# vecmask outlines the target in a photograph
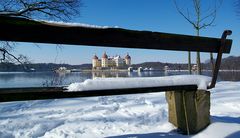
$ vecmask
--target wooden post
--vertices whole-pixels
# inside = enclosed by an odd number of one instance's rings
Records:
[[[211,92],[202,90],[192,91],[181,90],[177,91],[167,91],[166,94],[166,99],[168,103],[169,109],[169,122],[176,126],[179,129],[185,134],[194,134],[198,132],[207,127],[210,123],[210,93]]]

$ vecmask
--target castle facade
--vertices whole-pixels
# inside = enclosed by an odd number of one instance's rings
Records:
[[[92,61],[92,68],[95,69],[114,69],[127,67],[131,65],[131,58],[128,53],[125,57],[126,58],[122,58],[118,55],[119,56],[108,57],[105,51],[101,59],[98,58],[96,54],[93,56]]]

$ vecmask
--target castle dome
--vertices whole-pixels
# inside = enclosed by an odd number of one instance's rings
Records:
[[[96,53],[93,57],[93,59],[98,59],[98,56],[97,58]]]
[[[127,56],[126,54],[125,59],[131,59],[131,58],[127,52]]]
[[[107,59],[108,57],[105,51],[102,57],[102,58]]]

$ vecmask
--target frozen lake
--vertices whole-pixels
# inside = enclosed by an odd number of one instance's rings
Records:
[[[171,75],[188,74],[188,72],[186,71],[171,71],[167,72],[157,71],[148,71],[144,72],[76,72],[61,74],[56,73],[52,72],[0,72],[0,88],[22,87],[34,87],[59,86],[63,86],[68,85],[74,82],[81,82],[87,79],[91,79],[97,77],[105,78],[112,77],[152,77],[167,76]],[[240,72],[225,71],[221,71],[219,75],[219,80],[224,81],[240,81]],[[209,76],[211,76],[211,72],[206,71],[202,74]]]

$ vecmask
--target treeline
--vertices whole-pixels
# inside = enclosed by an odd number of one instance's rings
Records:
[[[170,70],[187,70],[188,68],[188,64],[178,63],[171,63],[153,62],[143,62],[145,63],[131,65],[135,68],[141,67],[144,68],[153,68],[159,70],[163,70],[164,68],[164,66],[168,66]],[[220,69],[225,70],[240,70],[240,56],[236,57],[234,56],[230,56],[226,58],[221,59],[223,60],[222,61]],[[212,68],[212,67],[209,61],[205,61],[207,62],[201,64],[203,70],[211,70]]]
[[[19,72],[24,71],[31,71],[31,69],[35,69],[37,71],[53,71],[59,68],[60,67],[66,67],[68,69],[88,69],[92,67],[92,65],[90,64],[75,65],[63,64],[47,63],[43,63],[29,64],[19,65],[18,63],[18,65],[11,63],[0,63],[0,72],[4,72],[21,71]]]
[[[180,70],[187,69],[187,64],[171,63],[154,62],[153,62],[143,62],[145,63],[135,64],[131,66],[136,69],[136,68],[141,67],[144,69],[145,68],[153,68],[157,70],[163,70],[166,65],[167,67],[168,65],[169,69],[174,70]]]

